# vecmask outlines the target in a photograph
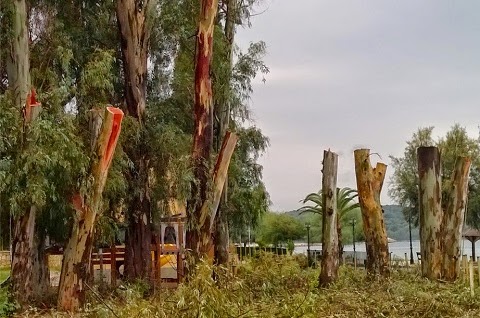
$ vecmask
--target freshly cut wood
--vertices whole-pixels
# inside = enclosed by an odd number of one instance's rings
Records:
[[[440,241],[443,255],[443,262],[442,279],[449,281],[454,281],[460,276],[460,268],[461,250],[462,234],[468,191],[468,181],[471,163],[470,158],[464,157],[458,157],[454,172],[451,179],[451,188],[448,194],[446,208],[443,216],[442,227],[443,239]]]
[[[339,261],[339,249],[337,227],[338,216],[337,205],[337,182],[338,154],[328,151],[324,151],[322,186],[322,212],[322,251],[321,272],[319,278],[319,286],[327,286],[336,280],[338,275]]]
[[[97,139],[95,150],[95,155],[91,165],[90,175],[93,182],[86,195],[76,194],[72,199],[72,204],[76,212],[74,216],[73,228],[68,242],[64,252],[57,305],[60,310],[71,311],[75,311],[84,303],[87,280],[89,275],[91,251],[93,244],[93,233],[96,217],[101,212],[102,196],[108,173],[121,129],[121,125],[123,113],[120,109],[112,107],[107,107],[105,113],[100,133]]]
[[[192,158],[194,180],[192,183],[191,197],[188,203],[187,212],[187,239],[186,246],[194,253],[194,259],[198,259],[206,254],[211,248],[211,241],[210,224],[205,225],[201,223],[203,206],[207,202],[209,193],[210,156],[213,143],[213,109],[212,86],[210,76],[211,63],[213,51],[213,34],[218,7],[218,0],[202,0],[200,3],[200,15],[196,40],[195,80],[194,117],[194,128]]]
[[[356,177],[359,202],[361,208],[367,255],[367,271],[370,277],[374,277],[381,276],[385,277],[389,275],[389,260],[388,243],[383,215],[383,210],[380,201],[380,195],[384,180],[387,166],[381,162],[377,163],[376,167],[372,168],[370,161],[370,151],[367,149],[358,149],[354,151]]]
[[[420,230],[421,263],[422,275],[431,279],[437,279],[441,278],[443,256],[440,242],[443,238],[441,228],[443,216],[442,206],[441,167],[440,153],[437,147],[419,147],[417,151],[419,182]]]

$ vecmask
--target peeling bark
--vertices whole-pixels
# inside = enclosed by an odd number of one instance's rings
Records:
[[[322,253],[321,272],[319,278],[319,285],[324,287],[329,285],[337,279],[339,264],[339,248],[337,228],[338,219],[337,202],[337,180],[338,158],[338,154],[328,151],[324,151],[322,186],[322,211],[325,211],[322,215]]]
[[[205,225],[201,221],[202,215],[202,211],[208,198],[210,155],[213,144],[212,97],[212,89],[210,75],[210,71],[213,49],[213,35],[215,20],[217,14],[218,4],[218,0],[201,0],[201,6],[196,45],[195,84],[194,117],[194,123],[195,129],[193,139],[192,161],[193,165],[194,182],[192,182],[192,192],[187,211],[188,224],[187,229],[187,247],[192,250],[196,258],[206,255],[213,246],[210,230],[210,224]]]
[[[76,212],[74,216],[73,228],[68,242],[64,252],[57,305],[59,310],[74,311],[84,304],[85,298],[86,285],[90,268],[90,260],[93,243],[93,233],[96,217],[101,211],[102,199],[102,195],[108,173],[121,129],[121,124],[123,116],[123,112],[119,109],[112,107],[107,107],[105,111],[105,115],[100,133],[98,137],[95,149],[95,155],[91,167],[90,175],[94,181],[85,198],[77,193],[72,199],[72,204]]]
[[[198,221],[198,230],[194,232],[192,231],[189,233],[196,235],[197,243],[195,247],[198,254],[195,256],[202,257],[207,257],[213,263],[214,250],[212,234],[214,233],[214,227],[216,215],[222,194],[223,188],[227,177],[228,169],[238,137],[234,133],[227,132],[215,166],[213,178],[213,184],[211,192],[208,198],[201,207],[199,220]]]
[[[128,114],[136,118],[141,119],[144,115],[146,105],[147,69],[148,48],[150,35],[149,21],[149,15],[156,2],[155,0],[146,0],[142,1],[130,0],[117,0],[116,12],[118,24],[120,32],[121,46],[123,57],[123,66],[125,81],[125,96]]]
[[[228,215],[226,210],[228,190],[228,177],[227,177],[224,188],[218,211],[218,216],[216,220],[215,235],[215,263],[218,265],[225,265],[229,264],[229,247],[230,243],[229,238]],[[224,0],[224,4],[226,7],[226,13],[224,33],[225,34],[227,59],[229,62],[229,75],[227,84],[230,89],[230,82],[233,63],[233,51],[235,32],[235,21],[237,13],[238,0]],[[229,100],[225,100],[226,104],[221,107],[218,117],[220,119],[217,140],[218,144],[220,139],[223,135],[224,136],[229,126],[230,116],[230,104]],[[219,145],[217,151],[219,151]]]
[[[468,189],[468,179],[470,170],[471,162],[470,158],[462,157],[458,157],[455,169],[451,179],[451,188],[448,194],[446,209],[443,216],[442,227],[443,238],[440,242],[443,256],[442,273],[442,278],[448,281],[454,281],[459,277],[460,273],[461,250],[462,232],[467,201]]]
[[[126,107],[129,115],[137,119],[142,127],[144,121],[146,104],[148,50],[150,37],[151,23],[150,19],[155,9],[156,0],[139,1],[135,0],[117,0],[116,13],[120,34],[125,84],[125,95]],[[126,235],[126,255],[125,274],[129,279],[145,278],[149,277],[151,269],[150,247],[151,241],[151,203],[149,195],[148,166],[148,159],[145,155],[146,151],[139,147],[128,154],[137,168],[136,173],[130,177],[136,179],[135,197],[130,208],[128,228]]]
[[[442,262],[443,257],[440,242],[442,238],[441,226],[443,215],[441,203],[442,199],[441,180],[441,166],[440,153],[437,147],[419,147],[417,151],[419,182],[420,229],[420,235],[421,255],[422,259],[421,263],[422,275],[431,279],[436,279],[441,278]]]
[[[367,149],[358,149],[354,151],[357,186],[359,202],[361,208],[364,232],[366,240],[367,260],[367,271],[370,277],[374,277],[381,276],[385,277],[389,276],[389,260],[388,243],[383,216],[383,211],[380,201],[380,195],[384,180],[387,166],[382,163],[377,163],[376,167],[372,168],[369,157],[371,152]]]
[[[31,206],[25,210],[24,214],[15,218],[12,243],[12,260],[11,273],[13,294],[22,307],[34,301],[41,301],[49,284],[49,275],[43,248],[43,237],[37,236],[36,221],[37,206]],[[13,0],[12,5],[12,37],[10,41],[10,49],[7,55],[7,72],[9,88],[13,93],[15,104],[18,109],[23,111],[23,147],[27,147],[26,142],[29,124],[39,112],[34,109],[39,109],[39,103],[36,102],[34,89],[29,94],[31,82],[29,69],[30,65],[27,8],[25,0]]]

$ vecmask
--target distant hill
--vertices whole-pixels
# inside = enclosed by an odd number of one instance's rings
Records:
[[[387,232],[387,236],[394,239],[398,241],[404,241],[409,240],[409,232],[408,223],[405,219],[402,210],[401,206],[397,205],[383,205],[384,212],[384,216]],[[412,227],[412,239],[415,240],[419,239],[419,232],[418,228]]]
[[[385,223],[387,231],[387,236],[394,239],[398,241],[405,241],[409,240],[409,234],[408,223],[403,215],[401,206],[397,205],[383,205]],[[300,215],[295,209],[294,211],[285,212],[294,217],[304,221],[307,215]],[[412,227],[412,239],[415,240],[419,239],[419,233],[418,228]]]

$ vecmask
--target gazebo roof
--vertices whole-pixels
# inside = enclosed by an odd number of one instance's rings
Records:
[[[480,230],[469,227],[464,227],[463,233],[462,236],[468,240],[471,241],[475,241],[480,239]]]

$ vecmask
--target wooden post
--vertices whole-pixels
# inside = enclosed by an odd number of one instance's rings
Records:
[[[117,277],[116,250],[115,242],[114,241],[110,248],[111,254],[110,264],[111,270],[111,284],[114,289],[117,285]]]
[[[477,269],[478,273],[479,285],[480,287],[480,257],[477,257]]]
[[[369,276],[374,277],[381,276],[385,277],[389,276],[389,258],[388,243],[383,216],[383,211],[380,201],[380,194],[384,180],[387,166],[382,163],[377,163],[376,167],[372,168],[370,161],[370,151],[367,149],[358,149],[354,151],[356,176],[359,202],[361,208],[364,232],[365,232],[367,256],[366,266]]]
[[[461,252],[462,232],[466,206],[467,206],[468,180],[471,162],[470,158],[462,157],[458,157],[456,165],[451,180],[451,187],[448,192],[446,207],[443,216],[441,232],[442,233],[440,242],[443,256],[442,273],[442,279],[449,281],[455,281],[460,273],[460,258]]]
[[[474,277],[473,260],[469,261],[469,274],[470,288],[471,296],[474,297]]]
[[[440,242],[442,238],[441,226],[443,215],[441,204],[442,193],[441,184],[441,168],[440,153],[437,147],[419,147],[417,151],[419,182],[420,227],[421,266],[422,270],[422,275],[431,279],[437,279],[441,278],[442,264],[443,257]]]
[[[468,272],[467,265],[467,255],[463,254],[465,255],[462,255],[462,270],[464,278],[466,278]]]
[[[408,261],[407,253],[405,253],[404,256],[405,267],[408,267],[409,262]]]
[[[155,270],[154,276],[155,274],[155,280],[158,284],[159,287],[161,283],[161,259],[162,255],[161,242],[161,237],[157,236],[155,240],[155,255],[154,259],[155,267],[154,266]]]
[[[338,245],[337,222],[338,215],[337,208],[337,180],[338,156],[336,153],[329,151],[324,151],[323,163],[322,190],[322,196],[323,200],[322,204],[322,208],[324,212],[322,215],[322,249],[323,255],[321,263],[321,272],[319,278],[319,285],[323,287],[328,286],[336,280],[338,275],[339,259]]]
[[[100,285],[103,285],[104,280],[103,263],[103,249],[101,248],[100,247],[98,253],[99,257],[99,269],[100,281]],[[94,274],[93,272],[92,274]]]

